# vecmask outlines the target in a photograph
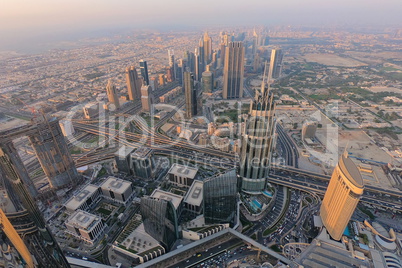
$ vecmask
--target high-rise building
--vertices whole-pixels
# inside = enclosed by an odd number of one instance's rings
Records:
[[[225,49],[225,55],[223,83],[223,99],[235,99],[243,97],[243,90],[244,68],[244,63],[245,49],[242,42],[230,42]]]
[[[166,250],[170,250],[174,243],[179,238],[178,227],[178,216],[175,207],[172,202],[161,198],[156,198],[148,196],[141,198],[141,202],[140,209],[144,225],[145,231],[164,246]]]
[[[176,70],[175,58],[174,54],[174,50],[168,50],[168,57],[169,63],[169,67],[172,67],[173,69],[173,74],[176,79],[177,75]]]
[[[202,73],[202,78],[203,92],[206,93],[212,93],[213,86],[214,82],[213,78],[213,74],[210,70],[209,65],[207,65],[206,71]]]
[[[136,148],[135,152],[131,153],[130,158],[131,156],[131,168],[133,172],[134,176],[145,179],[152,179],[154,176],[154,166],[155,166],[152,154],[152,150],[146,147],[141,147],[137,149]]]
[[[159,86],[163,87],[165,84],[165,75],[163,74],[159,74],[159,77],[158,82]]]
[[[348,157],[348,153],[346,151],[340,158],[338,163],[334,170],[332,175],[321,205],[320,212],[321,218],[323,223],[330,235],[335,240],[340,240],[348,224],[363,193],[364,187],[362,177],[359,170],[353,161]]]
[[[148,72],[147,61],[142,60],[141,59],[139,63],[140,65],[140,71],[143,78],[143,82],[145,85],[149,85],[149,76]]]
[[[201,68],[200,61],[200,55],[197,49],[195,49],[194,58],[194,68],[195,80],[198,81],[200,80],[200,76],[202,72],[200,68]]]
[[[281,49],[272,49],[270,61],[269,75],[268,73],[269,79],[269,83],[270,83],[272,79],[276,79],[280,77],[281,76],[282,68],[283,54]]]
[[[185,91],[186,117],[188,119],[190,119],[197,114],[197,92],[195,88],[194,87],[194,76],[192,73],[188,72],[184,72],[184,87]]]
[[[34,262],[32,256],[23,240],[21,238],[11,223],[2,209],[0,209],[0,223],[2,231],[4,232],[24,261],[26,265],[26,267],[30,268],[34,268],[35,267]]]
[[[119,148],[114,155],[115,160],[118,171],[126,174],[130,174],[131,173],[130,164],[130,155],[133,151],[134,149],[130,147],[124,145]]]
[[[150,112],[154,103],[152,91],[151,86],[147,85],[143,85],[141,89],[141,96],[142,110],[145,112]]]
[[[36,118],[33,122],[37,128],[37,132],[28,136],[32,146],[37,156],[42,168],[48,179],[51,187],[56,189],[75,184],[78,177],[78,173],[63,134],[60,127],[58,119],[54,117],[49,119],[44,115]]]
[[[222,173],[206,179],[203,182],[203,187],[204,215],[206,224],[229,223],[233,225],[234,223],[236,213],[237,195],[238,192],[237,187],[237,181],[236,170],[235,169]]]
[[[252,56],[255,57],[256,54],[259,46],[260,46],[260,42],[261,38],[254,29],[253,34],[252,52]]]
[[[62,267],[70,267],[66,259],[56,241],[48,228],[40,210],[28,191],[20,176],[19,166],[15,164],[15,156],[12,151],[12,147],[10,143],[6,144],[0,143],[0,170],[4,180],[12,189],[7,189],[8,193],[18,199],[14,205],[20,211],[26,211],[30,217],[23,222],[18,222],[18,225],[24,224],[22,225],[29,227],[30,232],[23,233],[23,239],[32,255],[34,255],[39,267],[53,267],[57,268]]]
[[[131,66],[131,67],[126,68],[126,79],[127,87],[129,98],[129,100],[136,100],[140,99],[141,93],[140,95],[140,90],[142,81],[141,80],[138,76],[137,70],[136,70],[135,66]]]
[[[166,70],[166,78],[167,82],[173,82],[175,79],[173,71],[173,68],[171,67],[167,67]]]
[[[158,88],[158,77],[156,76],[152,76],[150,80],[150,85],[152,89],[152,91],[156,91]]]
[[[256,92],[255,99],[251,101],[249,115],[242,127],[242,139],[240,153],[240,170],[239,174],[241,178],[242,185],[241,186],[243,191],[248,192],[258,192],[264,190],[270,167],[272,154],[275,128],[275,107],[274,96],[268,89],[268,87],[265,81],[265,71],[262,84],[261,92]]]
[[[118,98],[117,91],[115,86],[109,78],[106,88],[108,99],[109,102],[114,105],[116,109],[119,109],[120,107],[119,99]]]
[[[203,60],[204,66],[205,66],[211,62],[212,58],[212,40],[210,36],[209,36],[207,32],[205,32],[202,39],[203,47]]]

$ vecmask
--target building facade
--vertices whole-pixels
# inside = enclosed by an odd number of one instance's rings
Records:
[[[150,112],[154,103],[153,94],[151,88],[152,87],[148,85],[144,85],[141,89],[141,96],[142,110],[145,112]]]
[[[275,107],[274,96],[269,91],[264,79],[263,78],[261,92],[257,92],[255,99],[251,101],[249,114],[244,125],[242,125],[242,134],[240,154],[240,170],[239,174],[241,178],[241,187],[244,192],[259,192],[264,190],[269,172],[271,162],[275,132]]]
[[[269,80],[270,81],[278,78],[281,76],[282,68],[283,54],[281,49],[272,49],[270,61],[269,76],[268,74]]]
[[[130,157],[131,159],[130,167],[132,171],[134,176],[144,179],[149,180],[147,179],[152,179],[154,176],[154,171],[155,165],[154,163],[152,150],[146,147],[141,147],[137,149],[136,148],[135,152],[131,153]]]
[[[148,85],[149,85],[149,76],[147,64],[147,61],[142,60],[141,59],[139,63],[140,65],[140,69],[141,75],[143,78],[143,84]]]
[[[118,109],[120,108],[120,104],[119,99],[117,93],[116,87],[115,86],[109,78],[106,88],[108,100],[110,103],[114,105],[116,109]]]
[[[364,187],[362,177],[359,170],[353,161],[348,156],[346,151],[340,158],[338,163],[334,170],[332,175],[321,205],[320,212],[321,218],[323,223],[330,235],[335,240],[340,240],[348,224],[363,193]]]
[[[103,222],[101,218],[87,212],[80,210],[78,210],[69,217],[65,223],[66,227],[66,232],[84,241],[92,244],[99,238],[103,236],[106,226]]]
[[[126,80],[127,88],[129,99],[131,101],[140,99],[141,95],[140,91],[142,83],[141,79],[138,76],[137,70],[136,70],[135,66],[131,66],[126,69]]]
[[[186,113],[185,115],[187,119],[190,119],[197,114],[197,91],[194,86],[194,76],[192,73],[188,72],[184,72],[184,85],[185,95]]]
[[[108,199],[122,204],[126,204],[132,200],[134,192],[134,187],[132,183],[128,181],[117,178],[110,176],[105,181],[101,183],[100,187],[102,191],[104,197]]]
[[[203,181],[203,195],[205,224],[229,223],[232,225],[234,224],[237,207],[237,195],[238,191],[237,186],[237,179],[236,170],[234,169],[207,179]]]
[[[244,69],[244,65],[245,49],[242,42],[230,42],[226,48],[225,46],[225,55],[223,75],[223,99],[235,99],[243,97],[243,91]]]
[[[197,175],[198,169],[178,164],[174,163],[171,167],[168,172],[168,175],[170,182],[179,186],[184,186],[188,187],[192,185],[193,182]]]

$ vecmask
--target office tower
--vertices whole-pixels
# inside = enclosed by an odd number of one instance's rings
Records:
[[[152,89],[152,91],[156,91],[158,88],[158,77],[156,76],[152,76],[150,79],[150,85]]]
[[[45,115],[33,119],[35,120],[33,122],[36,126],[36,132],[28,136],[32,146],[37,156],[42,168],[48,179],[51,187],[56,189],[75,184],[78,177],[78,173],[63,134],[60,127],[58,119],[54,117],[48,120]]]
[[[153,157],[152,150],[146,147],[139,147],[139,148],[134,151],[136,152],[131,153],[130,158],[131,156],[131,169],[133,172],[134,176],[144,179],[152,179],[154,176],[154,162]]]
[[[184,87],[183,73],[186,71],[187,66],[186,61],[182,60],[184,59],[179,59],[179,63],[177,67],[177,71],[176,76],[179,83]]]
[[[171,201],[166,200],[147,196],[141,198],[141,202],[140,209],[143,221],[145,231],[164,246],[166,250],[170,250],[174,243],[179,238],[178,227],[178,217],[174,206]]]
[[[140,60],[140,68],[141,74],[143,78],[143,82],[145,85],[149,85],[149,76],[148,71],[147,62],[143,60]]]
[[[224,75],[223,78],[223,99],[235,99],[243,97],[243,89],[244,67],[244,61],[245,49],[242,42],[230,42],[228,46],[225,49]]]
[[[168,57],[169,63],[169,67],[172,67],[173,69],[173,74],[175,78],[177,77],[175,59],[174,54],[174,50],[168,50]]]
[[[214,81],[213,80],[213,75],[211,71],[209,69],[209,65],[207,65],[206,71],[202,73],[202,78],[203,92],[206,93],[212,93]]]
[[[201,59],[203,63],[203,65],[204,67],[211,62],[212,58],[212,40],[209,36],[207,32],[205,32],[202,39],[200,41],[200,48],[202,48],[202,53],[199,54],[203,56],[202,57]]]
[[[186,54],[185,57],[187,60],[187,65],[190,69],[191,72],[195,73],[194,57],[194,53],[192,52],[187,51],[185,54]]]
[[[261,91],[256,93],[255,99],[251,101],[249,114],[242,128],[242,139],[240,153],[240,170],[239,174],[242,182],[242,190],[246,192],[258,192],[264,190],[270,167],[273,148],[273,144],[275,127],[275,109],[274,96],[269,92],[265,77],[267,70],[264,73]]]
[[[263,46],[268,46],[269,44],[269,40],[270,40],[269,36],[265,36],[263,39]]]
[[[145,112],[150,112],[154,103],[152,91],[150,86],[148,85],[143,85],[141,89],[141,96],[142,110]]]
[[[124,145],[119,148],[114,155],[115,160],[118,171],[126,174],[130,174],[131,173],[130,164],[130,155],[133,151],[133,148]]]
[[[203,183],[203,187],[204,215],[206,224],[230,223],[233,227],[236,213],[237,193],[238,193],[237,186],[237,178],[235,169],[223,173],[219,174],[209,178],[205,179]]]
[[[188,72],[184,72],[184,82],[185,96],[186,110],[186,114],[185,114],[187,119],[190,119],[197,114],[197,92],[195,88],[194,87],[194,77],[192,73]]]
[[[171,67],[167,67],[166,72],[166,78],[167,82],[173,82],[175,79],[173,71],[173,68]]]
[[[252,52],[252,54],[253,58],[254,58],[257,52],[258,48],[260,44],[260,37],[255,30],[254,28],[253,35]]]
[[[59,123],[60,127],[62,132],[65,137],[71,137],[75,132],[72,122],[73,121],[67,120],[60,120]]]
[[[115,86],[109,78],[106,88],[107,92],[108,100],[111,104],[114,104],[115,108],[118,109],[120,108],[120,105],[118,97],[116,88]]]
[[[205,54],[204,43],[202,37],[199,42],[198,53],[199,57],[198,62],[199,72],[199,76],[204,71],[205,61],[204,63]]]
[[[158,82],[161,87],[163,87],[165,84],[165,75],[163,74],[159,74]]]
[[[283,54],[281,49],[272,49],[270,61],[269,75],[269,83],[273,80],[271,79],[276,79],[280,77],[281,75],[282,70],[282,66]]]
[[[212,60],[210,64],[211,67],[215,70],[217,67],[217,60],[218,62],[217,52],[213,52],[212,56]]]
[[[2,230],[20,255],[24,261],[27,267],[31,268],[35,268],[34,262],[32,256],[23,240],[21,238],[11,223],[2,209],[0,209],[0,223]]]
[[[19,225],[23,224],[30,231],[25,233],[22,229],[24,241],[33,256],[34,255],[39,267],[53,267],[57,268],[62,267],[70,267],[62,252],[47,226],[41,212],[33,199],[29,193],[23,181],[20,176],[20,167],[15,165],[15,156],[13,152],[12,143],[0,143],[0,173],[4,179],[4,183],[13,189],[8,188],[7,191],[13,198],[13,204],[17,211],[26,211],[30,216],[26,222],[18,222]]]
[[[201,73],[200,66],[200,57],[199,53],[197,49],[195,49],[194,58],[194,68],[195,80],[198,81],[200,80],[200,76],[202,72]]]
[[[253,64],[253,70],[254,72],[258,72],[260,68],[261,64],[261,58],[258,52],[254,55]]]
[[[340,240],[363,193],[364,186],[362,177],[355,163],[348,157],[348,153],[346,152],[341,156],[337,165],[334,170],[332,175],[321,205],[320,212],[321,218],[323,223],[330,235],[335,240]]]
[[[142,81],[141,80],[138,76],[138,74],[136,68],[133,66],[126,68],[126,79],[127,87],[129,98],[129,100],[133,101],[134,100],[138,100],[140,97],[140,90]]]
[[[70,234],[79,239],[88,243],[92,244],[102,237],[104,233],[107,226],[103,222],[102,218],[96,215],[86,212],[82,210],[77,210],[71,214],[69,217],[64,223],[66,227],[66,233]]]

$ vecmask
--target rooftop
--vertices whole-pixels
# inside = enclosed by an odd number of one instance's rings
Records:
[[[110,176],[99,186],[104,190],[108,190],[113,191],[113,192],[118,194],[122,194],[129,188],[130,188],[132,183],[121,179]]]
[[[98,190],[99,187],[95,185],[89,184],[87,185],[75,195],[70,198],[64,205],[67,209],[71,210],[75,210],[79,207],[85,202],[86,202],[91,195]]]
[[[77,228],[84,229],[89,231],[97,224],[93,224],[102,220],[101,219],[101,218],[87,212],[80,210],[78,210],[75,212],[67,219],[66,224],[72,225]]]
[[[131,157],[134,158],[145,158],[149,156],[152,150],[147,147],[141,147],[137,149],[132,153],[131,152]]]
[[[173,174],[179,176],[185,176],[185,177],[194,179],[198,171],[198,169],[174,163],[171,167],[168,173],[171,174]]]
[[[176,209],[178,208],[183,198],[182,196],[178,195],[168,192],[159,189],[155,189],[151,196],[152,197],[169,201],[171,201],[175,208]]]
[[[359,170],[353,160],[343,154],[340,159],[338,164],[340,169],[344,172],[346,176],[350,181],[351,183],[357,187],[362,188],[363,188],[363,179],[361,174]]]
[[[194,180],[184,199],[184,202],[196,206],[200,206],[202,202],[203,198],[203,182],[198,180]]]

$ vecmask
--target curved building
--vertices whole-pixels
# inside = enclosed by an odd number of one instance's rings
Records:
[[[320,210],[322,221],[332,238],[336,240],[340,240],[345,229],[359,201],[364,189],[362,177],[357,167],[353,161],[347,157],[347,152],[341,156],[337,165],[334,170],[324,197]]]
[[[240,170],[239,174],[242,179],[242,190],[246,192],[260,192],[265,189],[266,184],[266,180],[268,177],[273,148],[273,142],[275,134],[275,107],[274,96],[269,90],[264,78],[262,85],[261,92],[257,92],[255,99],[251,103],[248,117],[242,128],[242,139],[240,153]]]

